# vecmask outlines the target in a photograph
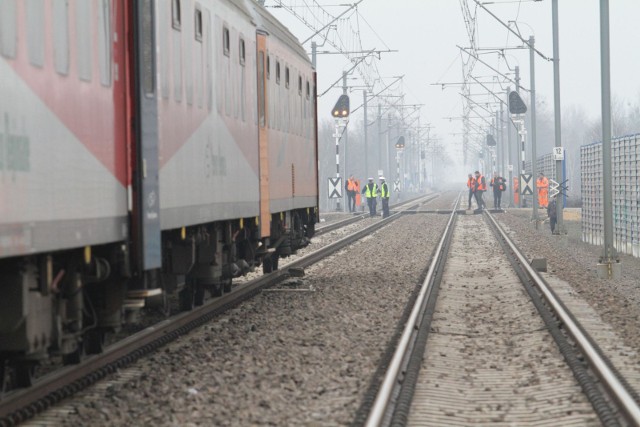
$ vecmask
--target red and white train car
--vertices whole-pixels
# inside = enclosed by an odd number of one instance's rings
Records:
[[[201,303],[206,291],[216,295],[230,288],[232,278],[262,263],[267,272],[277,267],[277,260],[309,242],[317,216],[317,150],[314,72],[300,43],[262,7],[250,0],[1,0],[0,5],[0,379],[7,364],[13,366],[14,385],[28,385],[33,364],[53,352],[61,353],[69,363],[78,360],[82,352],[100,352],[105,331],[119,327],[133,310],[152,297],[179,290],[183,309]]]

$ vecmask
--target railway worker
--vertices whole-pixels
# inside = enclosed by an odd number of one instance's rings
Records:
[[[468,176],[467,186],[468,188],[468,209],[471,209],[471,204],[475,189],[475,180],[474,176],[470,173]]]
[[[486,190],[486,181],[483,175],[479,171],[475,171],[475,187],[474,192],[479,211],[485,208],[485,203],[483,199],[483,194]]]
[[[555,231],[557,220],[557,206],[556,197],[554,196],[551,200],[547,207],[547,214],[549,218],[550,222],[550,226],[552,234],[560,234]]]
[[[388,185],[385,180],[384,176],[380,176],[379,179],[381,181],[380,188],[381,192],[382,210],[382,217],[385,218],[390,215],[389,208],[389,204],[390,194],[389,190]]]
[[[355,183],[355,192],[356,190],[355,199],[356,209],[360,211],[361,201],[361,187],[360,180],[356,178]]]
[[[362,191],[366,198],[370,213],[370,217],[374,217],[376,214],[376,200],[378,193],[378,186],[374,183],[374,179],[372,177],[368,178],[368,183],[364,187]]]
[[[540,172],[536,184],[537,189],[538,193],[538,203],[541,208],[546,208],[548,204],[548,194],[549,182],[542,172]]]
[[[519,178],[515,177],[513,179],[514,205],[515,204],[516,206],[519,205]]]
[[[355,180],[352,174],[347,180],[345,185],[345,189],[347,193],[348,199],[349,212],[355,212],[356,196],[356,191]]]
[[[500,176],[494,172],[491,180],[490,185],[493,189],[494,209],[501,209],[501,202],[502,192],[506,190],[506,186],[504,178]]]

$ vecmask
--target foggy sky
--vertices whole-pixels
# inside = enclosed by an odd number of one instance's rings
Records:
[[[441,87],[430,85],[437,82],[462,82],[461,54],[455,45],[468,47],[469,43],[458,0],[364,0],[358,7],[361,14],[375,30],[382,41],[361,21],[360,25],[364,48],[397,49],[399,53],[383,53],[378,66],[383,77],[405,74],[403,90],[407,93],[406,103],[424,103],[422,110],[422,124],[432,123],[435,127],[434,131],[447,146],[458,145],[462,137],[449,134],[461,132],[461,121],[443,119],[451,115],[457,117],[462,114],[462,101],[458,87],[448,87],[443,91]],[[562,109],[572,106],[582,107],[591,118],[600,118],[600,78],[599,0],[559,0],[561,87]],[[640,33],[636,28],[640,18],[640,0],[610,0],[611,73],[612,97],[634,104],[640,100]],[[536,47],[548,57],[552,57],[551,0],[521,2],[500,0],[486,5],[504,21],[517,19],[522,35],[526,38],[533,34],[536,39]],[[519,41],[482,9],[477,8],[479,47],[522,46]],[[347,60],[339,55],[318,55],[318,88],[320,93],[341,76],[342,70],[350,67]],[[546,102],[549,109],[553,108],[553,65],[536,55],[536,81],[538,102]],[[310,30],[284,10],[269,8],[271,12],[286,25],[299,39],[304,40],[311,34]],[[529,88],[529,54],[527,50],[506,51],[510,66],[519,65],[523,86]],[[342,91],[336,87],[319,100],[319,120],[330,120],[330,110]],[[496,54],[488,54],[482,58],[504,72],[508,71],[504,61],[498,61]],[[489,76],[496,73],[477,63],[474,75]],[[352,92],[352,108],[362,103],[362,89]],[[335,5],[341,3],[319,0],[322,5]],[[337,15],[343,8],[327,7]],[[266,6],[274,4],[272,0],[266,0]],[[310,43],[304,46],[310,51]],[[470,2],[472,13],[475,6]],[[353,80],[354,85],[363,83]]]

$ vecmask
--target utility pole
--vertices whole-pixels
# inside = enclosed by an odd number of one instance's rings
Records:
[[[505,174],[504,168],[505,152],[504,126],[504,110],[503,105],[504,104],[500,103],[500,115],[499,124],[500,146],[500,161],[498,171],[499,169],[499,176],[504,178]]]
[[[604,240],[603,252],[597,267],[598,276],[602,278],[617,279],[621,274],[621,267],[614,244],[612,185],[612,163],[611,154],[612,150],[611,133],[611,102],[610,79],[610,49],[609,26],[609,0],[600,0],[600,33],[601,55],[601,97],[603,144],[602,148],[603,160],[602,190],[603,202]]]
[[[523,190],[521,177],[524,169],[525,156],[524,139],[521,139],[521,152],[522,150],[521,161],[516,161],[516,165],[518,184],[519,191],[518,206],[520,208],[522,208],[524,204],[524,198],[522,192]],[[520,89],[520,73],[519,66],[515,66],[515,74],[516,92],[519,93]],[[525,138],[522,135],[521,138]]]
[[[536,180],[537,174],[537,164],[536,141],[536,114],[535,79],[535,56],[534,45],[535,41],[534,36],[530,36],[529,40],[530,60],[530,75],[531,97],[531,152],[532,174],[533,198],[532,196],[533,204],[532,219],[534,220],[536,229],[539,227],[538,218],[538,197]]]
[[[382,169],[382,144],[383,146],[382,139],[382,119],[381,114],[382,108],[379,102],[378,104],[377,125],[377,131],[378,136],[377,141],[378,145],[377,156],[377,168],[378,170]]]
[[[367,89],[363,89],[363,104],[364,126],[364,155],[365,171],[364,173],[368,178],[369,174],[369,160],[368,137],[368,131],[367,96]]]
[[[559,59],[559,47],[558,8],[558,0],[552,0],[552,16],[553,38],[553,56],[554,78],[554,109],[555,143],[555,147],[562,149],[561,132],[560,76]],[[557,221],[556,228],[559,234],[566,234],[563,217],[564,199],[564,194],[558,194],[556,202]],[[564,180],[562,164],[563,160],[556,160],[556,180],[561,187]]]
[[[348,148],[348,128],[346,125],[343,133],[344,139],[344,161],[345,165],[344,167],[345,171],[344,176],[344,181],[345,183],[349,176],[348,173],[348,164],[347,160]],[[348,91],[347,82],[347,72],[343,70],[343,78],[342,76],[343,84],[343,95],[347,95]],[[346,191],[344,191],[344,186],[343,184],[342,192],[344,200],[344,205],[348,204],[346,198],[347,198]],[[338,205],[338,211],[339,209],[339,203]]]
[[[511,185],[511,189],[509,192],[509,207],[514,207],[514,193],[515,187],[513,184],[513,161],[511,147],[511,119],[509,111],[507,111],[507,137],[508,157],[507,166],[509,179],[508,182],[508,189]],[[506,94],[508,100],[509,95],[510,91],[510,87],[507,87]]]

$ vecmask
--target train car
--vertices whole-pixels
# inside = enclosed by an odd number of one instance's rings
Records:
[[[207,291],[215,296],[230,288],[232,279],[262,264],[265,273],[277,268],[278,260],[306,244],[313,234],[318,202],[316,105],[315,74],[300,43],[260,5],[248,0],[171,0],[166,2],[117,0],[1,0],[0,15],[0,378],[4,381],[5,367],[11,366],[12,386],[29,386],[34,365],[51,354],[61,354],[66,363],[76,363],[84,353],[100,352],[106,332],[119,328],[150,300],[178,291],[183,310],[202,303]]]
[[[98,322],[98,305],[86,304],[88,291],[97,291],[116,271],[117,259],[124,259],[130,234],[130,215],[127,190],[131,179],[127,165],[130,141],[127,117],[129,95],[126,9],[123,1],[59,2],[3,0],[0,4],[0,200],[0,361],[14,361],[17,385],[28,385],[34,363],[56,350],[72,360],[79,354],[78,345],[83,336],[88,346]],[[105,326],[109,321],[105,311],[102,315]]]
[[[297,40],[262,7],[252,1],[198,1],[174,0],[156,11],[158,97],[159,145],[159,178],[164,282],[170,289],[179,289],[184,310],[201,303],[205,290],[217,295],[230,288],[232,278],[247,271],[262,262],[265,272],[273,271],[280,256],[286,256],[307,243],[312,235],[317,216],[317,169],[314,72],[306,54]],[[269,91],[271,55],[283,64],[282,93],[272,97]],[[282,126],[277,129],[273,124],[274,116],[282,116]]]

